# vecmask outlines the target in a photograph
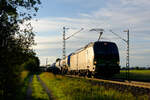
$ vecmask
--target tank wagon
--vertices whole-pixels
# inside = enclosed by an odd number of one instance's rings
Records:
[[[112,76],[112,75],[120,72],[119,59],[119,54],[117,45],[113,42],[103,41],[99,41],[95,42],[92,42],[87,45],[83,48],[76,51],[77,52],[71,53],[71,54],[67,56],[65,60],[59,60],[59,67],[61,67],[61,72],[65,74],[74,74],[90,76],[101,76],[99,75],[106,76]],[[65,64],[65,65],[62,63],[60,62],[64,62]]]
[[[47,70],[49,72],[53,72],[53,71],[55,67],[55,64],[57,63],[54,63],[48,67]]]
[[[59,74],[61,71],[61,67],[59,63],[59,62],[61,59],[58,60],[58,61],[54,63],[49,67],[47,69],[48,72],[53,72],[55,74]]]

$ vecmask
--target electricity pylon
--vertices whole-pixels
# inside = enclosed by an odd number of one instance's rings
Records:
[[[129,60],[129,28],[128,30],[124,30],[124,32],[127,32],[127,39],[125,39],[121,37],[117,34],[115,33],[111,30],[109,31],[111,32],[122,40],[127,43],[126,57],[126,68],[127,70],[126,75],[126,79],[129,80],[129,72],[130,68],[129,70],[130,65]]]
[[[66,55],[66,40],[70,39],[72,37],[76,34],[82,31],[84,29],[82,28],[78,31],[74,33],[66,38],[66,33],[65,33],[67,29],[68,29],[70,28],[63,27],[63,54],[62,58],[65,59]]]

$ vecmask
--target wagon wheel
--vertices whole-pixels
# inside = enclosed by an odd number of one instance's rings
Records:
[[[88,70],[86,74],[86,75],[88,78],[92,78],[93,76],[92,72],[91,72]]]

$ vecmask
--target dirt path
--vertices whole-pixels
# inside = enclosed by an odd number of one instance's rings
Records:
[[[32,87],[31,87],[33,76],[32,74],[29,78],[29,83],[27,91],[26,95],[27,93],[26,97],[26,100],[32,100]]]
[[[36,75],[38,80],[39,81],[41,85],[44,89],[48,95],[49,96],[49,100],[56,100],[52,94],[52,93],[48,88],[46,84],[42,81],[38,75]],[[27,91],[26,96],[26,100],[32,100],[32,82],[33,76],[32,74],[29,78],[29,82]]]
[[[38,79],[38,80],[41,84],[44,89],[48,95],[50,100],[56,100],[52,94],[52,93],[48,88],[46,84],[42,81],[38,75],[36,75]]]

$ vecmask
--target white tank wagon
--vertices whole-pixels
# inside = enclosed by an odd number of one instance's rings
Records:
[[[57,60],[56,58],[56,62],[52,64],[50,68],[49,67],[49,71],[55,73],[55,74],[59,74],[61,71],[61,59],[59,57]]]

